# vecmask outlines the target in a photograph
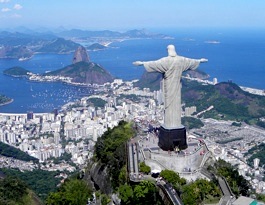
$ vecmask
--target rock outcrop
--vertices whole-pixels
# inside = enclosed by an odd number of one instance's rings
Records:
[[[110,178],[107,168],[103,166],[100,162],[94,162],[94,164],[91,160],[88,164],[89,169],[90,170],[85,173],[85,177],[86,181],[90,184],[93,184],[96,189],[100,189],[103,193],[107,194],[111,194],[113,191],[111,184]]]
[[[75,52],[73,58],[73,64],[80,62],[89,62],[90,60],[86,50],[85,47],[81,46],[79,46]]]
[[[79,46],[75,52],[73,58],[73,64],[67,66],[61,69],[50,72],[44,75],[53,76],[60,76],[69,77],[73,80],[71,81],[77,83],[92,84],[96,84],[101,85],[108,82],[113,82],[114,79],[112,75],[102,67],[98,64],[91,62],[90,61],[89,57],[86,50],[84,46]]]

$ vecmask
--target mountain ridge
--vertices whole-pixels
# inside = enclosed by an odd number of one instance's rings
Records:
[[[45,74],[43,75],[50,76],[58,76],[58,75],[72,78],[72,82],[78,83],[93,84],[100,84],[100,85],[108,82],[112,82],[114,78],[113,78],[111,74],[98,64],[91,62],[86,62],[82,61],[77,63],[69,65],[63,68]]]

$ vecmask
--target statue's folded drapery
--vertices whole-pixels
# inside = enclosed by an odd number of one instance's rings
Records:
[[[183,72],[189,69],[195,70],[200,64],[200,60],[186,58],[181,56],[175,55],[177,56],[170,56],[162,58],[156,61],[143,62],[145,69],[149,72],[159,72],[163,74],[163,82],[164,104],[164,128],[171,129],[181,127],[181,77]]]

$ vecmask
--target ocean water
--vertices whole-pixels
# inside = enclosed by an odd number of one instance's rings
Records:
[[[260,30],[230,30],[226,29],[204,30],[161,30],[157,32],[165,34],[175,37],[172,39],[135,39],[112,43],[108,49],[99,51],[89,51],[90,60],[100,64],[114,76],[126,80],[139,79],[144,71],[144,67],[137,67],[132,65],[133,61],[139,60],[143,61],[156,60],[167,55],[167,45],[171,44],[175,45],[178,54],[190,58],[208,58],[208,62],[200,65],[199,69],[210,75],[210,80],[214,77],[218,79],[218,82],[231,80],[239,85],[261,89],[265,89],[265,32]],[[50,112],[55,108],[59,108],[64,104],[70,101],[73,101],[83,96],[91,94],[91,90],[87,88],[67,85],[62,83],[44,83],[32,82],[22,78],[15,78],[3,75],[2,71],[13,66],[20,66],[36,73],[41,73],[58,69],[71,64],[73,53],[64,55],[52,54],[38,54],[26,61],[19,61],[16,59],[0,59],[0,93],[8,96],[14,99],[13,103],[0,107],[0,112],[23,113],[30,111],[37,112]]]

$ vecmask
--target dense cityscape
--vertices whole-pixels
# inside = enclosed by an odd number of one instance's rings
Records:
[[[86,165],[87,161],[93,156],[93,148],[97,140],[108,128],[112,128],[117,125],[121,120],[134,121],[141,125],[143,130],[148,130],[149,126],[157,126],[163,121],[162,90],[152,92],[148,89],[141,90],[133,85],[133,81],[128,81],[124,82],[120,79],[115,79],[113,83],[107,83],[97,88],[94,95],[64,105],[61,110],[55,110],[51,113],[37,113],[29,112],[25,114],[0,114],[0,121],[1,125],[0,134],[0,141],[18,148],[33,157],[39,159],[41,169],[51,171],[71,172],[83,169]],[[251,182],[252,187],[258,193],[264,193],[264,168],[259,166],[258,159],[255,159],[254,166],[250,167],[244,155],[248,150],[264,141],[265,134],[263,129],[242,123],[242,126],[233,126],[233,121],[223,121],[211,119],[201,119],[204,125],[202,128],[188,130],[188,135],[193,135],[204,140],[210,150],[216,159],[220,158],[238,167],[239,173]],[[17,168],[21,170],[31,170],[35,169],[39,166],[32,162],[26,162],[11,158],[1,156],[0,167]],[[197,119],[196,107],[185,107],[183,104],[183,116],[191,116]],[[54,161],[66,154],[71,154],[67,160]],[[97,103],[91,104],[91,99],[97,99]]]

